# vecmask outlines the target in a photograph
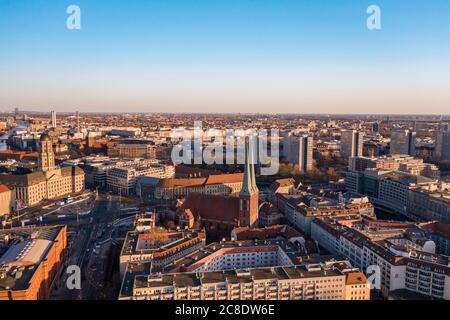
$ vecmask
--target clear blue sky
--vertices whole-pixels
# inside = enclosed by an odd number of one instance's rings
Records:
[[[450,113],[450,1],[446,0],[144,0],[0,0],[0,110],[10,110],[16,106],[30,110],[89,111],[247,112],[342,113]],[[380,5],[382,12],[382,31],[369,31],[366,27],[366,8],[372,4]],[[66,29],[66,9],[71,3],[81,7],[81,30],[75,31]]]

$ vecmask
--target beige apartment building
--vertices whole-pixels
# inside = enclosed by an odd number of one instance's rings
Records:
[[[367,280],[366,276],[361,272],[349,272],[346,276],[345,300],[370,300],[370,285]]]
[[[108,149],[108,155],[111,157],[117,157],[125,159],[145,158],[146,159],[156,159],[156,147],[152,144],[147,141],[139,140],[124,140],[118,142]]]
[[[0,216],[2,216],[8,214],[12,211],[14,205],[14,201],[13,194],[12,190],[7,187],[6,185],[0,184]]]
[[[132,291],[132,296],[126,298],[137,300],[348,300],[370,299],[370,289],[366,278],[361,272],[352,272],[348,275],[335,268],[328,268],[318,265],[307,265],[305,266],[279,267],[237,270],[217,272],[183,273],[149,276],[137,276]],[[357,284],[353,283],[353,279],[360,279]],[[352,281],[347,286],[347,278]],[[356,289],[355,285],[361,286]]]
[[[213,243],[160,269],[151,271],[154,263],[149,260],[145,262],[138,260],[130,261],[127,266],[119,299],[124,300],[347,300],[355,300],[370,299],[370,288],[367,278],[359,270],[352,267],[349,262],[331,258],[325,261],[307,262],[301,259],[301,252],[288,241],[270,239],[263,241],[236,241]]]
[[[364,171],[367,169],[378,169],[395,170],[416,175],[422,175],[434,179],[439,178],[440,174],[439,168],[435,165],[428,163],[424,163],[423,159],[421,159],[408,155],[387,155],[389,156],[371,157],[367,157],[359,156],[349,158],[349,171]]]
[[[244,174],[242,173],[234,173],[232,174],[209,175],[208,177],[192,178],[182,178],[162,179],[156,187],[155,194],[155,199],[173,199],[184,198],[190,193],[196,193],[216,195],[227,195],[239,193],[242,189]]]
[[[123,195],[135,194],[137,178],[142,176],[153,177],[159,179],[169,179],[175,175],[175,170],[173,166],[154,163],[153,164],[147,163],[137,162],[126,166],[113,168],[107,171],[106,176],[106,186],[109,191]]]

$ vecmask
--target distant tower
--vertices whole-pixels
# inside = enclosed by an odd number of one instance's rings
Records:
[[[450,125],[447,123],[442,123],[440,124],[439,124],[435,139],[435,149],[434,154],[433,156],[435,161],[437,161],[450,160]]]
[[[76,111],[76,125],[78,132],[80,129],[80,120],[79,111]]]
[[[375,122],[374,124],[373,122],[372,128],[372,132],[376,134],[380,132],[380,124],[379,122]]]
[[[57,124],[56,111],[51,111],[51,122],[52,128],[56,128]]]
[[[259,211],[259,191],[256,185],[256,180],[255,176],[253,148],[251,148],[248,138],[246,140],[245,151],[246,155],[245,158],[245,162],[244,177],[242,189],[239,196],[240,199],[239,204],[239,225],[245,227],[243,226],[252,227],[258,227]]]
[[[93,148],[95,144],[95,135],[90,131],[89,131],[86,136],[86,144],[87,148]]]
[[[313,169],[313,136],[302,135],[304,136],[289,136],[289,155],[288,159],[292,164],[297,165],[300,172],[307,172]]]
[[[17,106],[14,110],[14,119],[18,119],[19,112],[19,108]]]
[[[40,142],[40,148],[38,162],[39,169],[43,171],[43,172],[52,171],[55,167],[55,162],[52,144],[52,142],[48,134],[44,133],[41,135]]]

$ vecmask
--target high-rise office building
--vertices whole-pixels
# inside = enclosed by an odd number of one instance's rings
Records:
[[[392,132],[391,137],[390,150],[390,154],[403,154],[414,155],[416,154],[415,149],[416,132],[408,130],[397,130]]]
[[[52,128],[56,128],[57,124],[56,115],[56,111],[51,111],[51,122]]]
[[[362,156],[363,152],[363,133],[359,131],[355,130],[346,130],[342,132],[341,139],[341,157],[346,158]]]
[[[436,137],[435,144],[434,159],[437,161],[450,160],[450,135],[449,124],[441,124],[437,132]]]
[[[293,164],[298,165],[300,172],[306,172],[312,170],[313,166],[313,137],[304,135],[306,136],[290,136],[289,139],[290,140],[289,147],[289,155],[288,160]]]
[[[284,136],[282,142],[283,151],[282,154],[284,157],[289,158],[290,140],[291,135],[292,135],[291,129],[285,129]]]

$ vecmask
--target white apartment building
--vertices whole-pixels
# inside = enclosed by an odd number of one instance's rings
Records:
[[[152,278],[147,277],[147,287],[133,288],[133,299],[140,300],[146,299],[151,300],[345,300],[345,275],[330,269],[328,274],[321,269],[315,270],[310,269],[310,273],[318,273],[315,277],[302,276],[302,271],[308,273],[307,269],[291,267],[287,268],[261,269],[237,271],[228,273],[212,273],[188,274],[166,275]]]
[[[348,259],[352,265],[365,271],[370,266],[378,266],[380,271],[380,290],[386,298],[392,290],[404,289],[438,299],[450,300],[450,266],[448,257],[420,250],[427,250],[430,246],[428,241],[427,246],[416,245],[415,247],[401,242],[396,235],[390,240],[388,235],[377,235],[385,238],[384,240],[374,239],[363,233],[330,220],[317,219],[313,222],[311,235],[319,244],[332,253],[340,254]]]
[[[346,176],[346,186],[348,191],[368,196],[373,203],[377,206],[385,208],[401,214],[408,215],[408,207],[410,206],[411,194],[411,190],[419,188],[435,188],[439,181],[425,177],[402,172],[383,169],[368,169],[363,172],[348,172]]]
[[[370,215],[374,215],[374,206],[366,199],[362,199],[359,203],[349,204],[340,203],[319,205],[315,206],[307,206],[305,203],[301,202],[301,198],[297,195],[278,195],[278,202],[282,204],[280,209],[284,214],[286,219],[307,235],[310,235],[311,231],[311,224],[314,219],[318,217],[329,216],[329,217],[344,216],[358,218],[361,214]]]
[[[184,273],[150,276],[137,276],[133,287],[128,296],[122,293],[119,299],[148,300],[365,300],[369,299],[370,291],[367,279],[359,272],[351,272],[347,274],[335,268],[312,264],[303,266],[247,269],[217,272]]]
[[[115,193],[123,195],[135,194],[136,178],[140,176],[144,176],[153,177],[161,179],[172,178],[175,174],[175,170],[173,166],[169,166],[160,164],[154,164],[152,165],[143,166],[139,165],[113,168],[107,171],[106,184],[107,189]]]
[[[120,273],[123,277],[129,263],[142,263],[149,262],[152,268],[155,272],[180,259],[187,255],[195,252],[205,246],[206,237],[204,232],[198,231],[171,231],[163,229],[161,230],[156,229],[150,232],[144,231],[134,231],[128,232],[123,245],[120,256]]]

